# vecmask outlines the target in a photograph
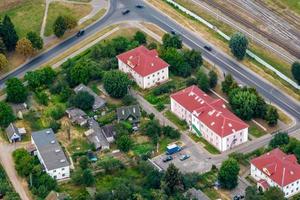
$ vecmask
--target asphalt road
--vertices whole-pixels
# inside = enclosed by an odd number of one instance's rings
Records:
[[[263,80],[260,76],[249,70],[244,66],[240,64],[214,47],[212,52],[207,51],[202,47],[209,44],[207,41],[203,40],[200,36],[186,29],[156,9],[150,6],[143,1],[139,0],[110,0],[110,7],[106,15],[96,23],[88,27],[84,36],[78,38],[75,36],[69,38],[58,45],[37,57],[10,74],[4,77],[0,81],[0,88],[4,86],[5,81],[10,77],[16,77],[21,76],[26,72],[38,68],[41,64],[54,57],[60,54],[81,40],[89,36],[104,27],[118,22],[131,20],[152,22],[168,32],[172,30],[181,35],[183,42],[192,48],[203,52],[203,57],[214,63],[222,69],[224,73],[230,73],[239,81],[245,85],[253,87],[269,101],[279,106],[293,117],[295,118],[295,125],[287,130],[290,133],[295,133],[296,130],[300,129],[300,107],[299,102],[296,102],[271,84]],[[122,15],[122,11],[126,9],[130,9],[130,13],[126,15]],[[142,4],[146,7],[142,9],[134,8],[138,4]],[[259,144],[260,145],[267,144],[270,138],[267,138]],[[257,145],[252,148],[260,147]]]

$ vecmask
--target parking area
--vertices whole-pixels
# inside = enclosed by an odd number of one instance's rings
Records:
[[[167,162],[163,162],[163,159],[167,157],[166,156],[165,154],[160,155],[156,157],[152,158],[152,161],[161,168],[161,169],[166,170],[169,165],[169,164],[173,163],[181,172],[196,172],[201,173],[206,172],[210,170],[212,165],[211,162],[211,158],[206,156],[208,155],[204,152],[199,150],[196,145],[190,143],[185,145],[182,150],[176,153],[172,154],[172,156],[173,160]],[[186,154],[191,156],[187,159],[182,161],[181,162],[180,157]]]

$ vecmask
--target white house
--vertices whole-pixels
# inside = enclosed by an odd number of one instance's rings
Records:
[[[220,151],[222,152],[232,148],[243,143],[247,142],[248,138],[248,125],[240,119],[227,109],[222,99],[214,99],[205,93],[196,86],[191,86],[182,90],[171,95],[171,111],[181,119],[186,121],[190,127],[190,130],[194,132],[197,135],[203,137]]]
[[[158,53],[155,49],[149,51],[145,46],[140,46],[136,48],[121,54],[117,56],[119,69],[125,73],[130,74],[130,75],[140,87],[144,89],[153,87],[168,80],[169,78],[169,72],[168,70],[169,64],[163,60],[159,58]]]
[[[288,155],[283,152],[278,148],[251,160],[251,175],[254,179],[258,181],[257,183],[257,187],[264,191],[271,187],[277,187],[281,189],[284,193],[286,198],[288,198],[300,192],[300,166],[297,162],[297,158],[292,154]]]
[[[54,133],[52,129],[46,129],[40,131],[34,132],[32,133],[31,140],[32,144],[36,147],[36,151],[34,153],[38,158],[40,162],[43,166],[47,174],[48,174],[52,177],[57,180],[65,179],[70,177],[70,165],[68,160],[64,152],[55,137]]]

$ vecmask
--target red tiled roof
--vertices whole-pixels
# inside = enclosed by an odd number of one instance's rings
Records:
[[[268,189],[269,187],[269,185],[266,180],[262,179],[257,182],[265,189]]]
[[[169,66],[169,64],[165,62],[165,61],[158,57],[158,54],[156,50],[149,50],[145,47],[144,46],[140,46],[136,48],[121,54],[117,56],[117,58],[130,67],[137,73],[143,77],[144,77],[163,69]]]
[[[288,155],[283,152],[278,148],[277,148],[259,157],[252,159],[251,162],[253,165],[265,174],[272,180],[278,184],[279,185],[283,187],[295,181],[300,179],[300,166],[297,162],[296,156],[292,154]]]
[[[203,123],[217,134],[222,137],[228,136],[234,132],[244,129],[248,127],[248,125],[227,109],[222,99],[215,99],[211,97],[205,93],[196,86],[191,86],[187,88],[176,93],[171,95],[171,99],[172,98],[182,106],[190,112],[194,114]]]

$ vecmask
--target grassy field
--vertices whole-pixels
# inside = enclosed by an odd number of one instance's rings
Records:
[[[172,122],[181,130],[187,130],[188,128],[188,127],[187,123],[183,120],[179,119],[176,115],[171,112],[172,111],[167,110],[164,115]]]
[[[289,9],[297,13],[298,14],[300,14],[300,1],[298,0],[265,0],[263,1],[271,5],[275,5],[281,9],[284,10]]]
[[[220,154],[220,151],[217,149],[202,137],[199,137],[194,134],[190,133],[189,135],[194,141],[198,143],[199,142],[203,144],[205,149],[210,153],[213,154]]]
[[[49,36],[54,33],[53,32],[52,29],[55,19],[60,15],[72,16],[78,20],[85,16],[91,11],[92,7],[89,5],[84,5],[65,3],[58,2],[54,2],[50,4],[48,13],[46,25],[45,30],[45,36]]]
[[[250,134],[255,137],[258,138],[266,134],[267,133],[259,129],[255,126],[250,126],[249,129],[249,134]]]
[[[8,3],[6,8],[5,6],[7,0],[1,0],[0,3],[0,8],[2,9],[0,12],[0,18],[7,14],[9,16],[10,16],[15,26],[17,32],[20,38],[26,36],[26,35],[29,31],[33,31],[39,33],[41,28],[42,20],[44,13],[45,5],[44,0],[27,0],[21,1],[17,3],[12,6],[8,7]]]

